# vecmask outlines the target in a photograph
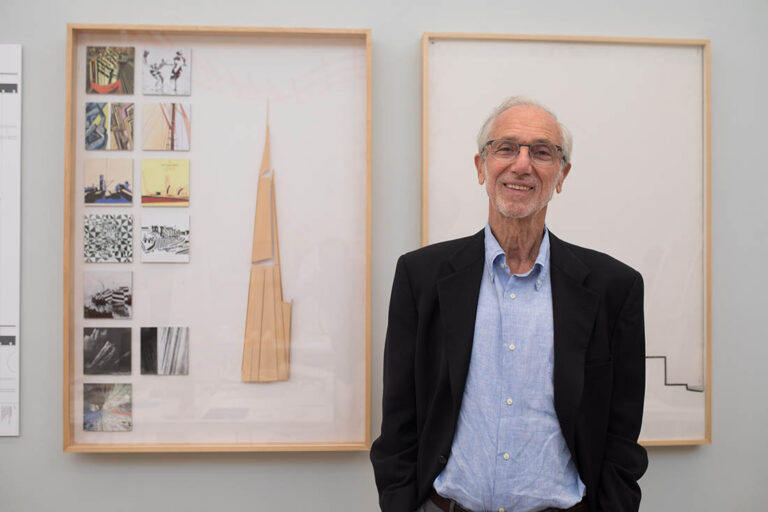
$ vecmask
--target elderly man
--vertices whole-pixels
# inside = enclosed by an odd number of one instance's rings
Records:
[[[383,419],[380,437],[373,444],[371,454],[383,512],[486,511],[528,512],[561,510],[618,512],[639,510],[640,490],[637,482],[647,467],[646,451],[636,443],[641,425],[644,391],[643,281],[639,273],[609,256],[562,241],[546,229],[546,208],[555,191],[560,193],[570,170],[571,136],[546,106],[515,96],[497,107],[480,130],[475,164],[479,183],[485,186],[489,200],[489,216],[485,228],[473,236],[428,246],[399,258],[392,291],[384,359]]]

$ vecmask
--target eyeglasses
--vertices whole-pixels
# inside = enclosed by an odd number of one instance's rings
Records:
[[[557,153],[563,154],[563,148],[560,146],[544,142],[528,144],[523,144],[507,139],[489,140],[484,147],[484,151],[489,150],[489,155],[500,162],[511,163],[519,156],[522,147],[528,147],[530,160],[535,164],[545,166],[554,164],[557,160]]]

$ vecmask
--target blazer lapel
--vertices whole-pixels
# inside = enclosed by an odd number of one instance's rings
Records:
[[[567,245],[550,232],[550,266],[553,308],[554,346],[554,394],[555,408],[565,439],[572,453],[575,453],[575,429],[576,417],[583,389],[585,353],[591,337],[599,304],[599,294],[583,286],[583,282],[589,273],[589,268],[571,252]]]
[[[458,406],[461,402],[468,372],[474,335],[475,320],[484,263],[484,232],[482,230],[469,239],[468,243],[452,256],[443,277],[437,281],[437,290],[440,308],[440,313],[445,331],[445,343],[452,396],[457,407],[455,413],[458,414]]]

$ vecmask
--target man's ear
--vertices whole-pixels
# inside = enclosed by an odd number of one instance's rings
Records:
[[[557,193],[561,193],[563,183],[569,172],[571,168],[571,164],[569,162],[561,171],[560,176],[557,183],[556,189]]]
[[[474,161],[476,169],[477,169],[478,181],[479,184],[482,185],[485,183],[485,176],[484,163],[480,154],[476,154],[474,157]]]

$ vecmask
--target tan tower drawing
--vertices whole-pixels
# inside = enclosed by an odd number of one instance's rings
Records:
[[[288,380],[290,373],[290,331],[292,302],[283,302],[276,211],[274,177],[270,162],[270,150],[269,127],[267,123],[264,151],[259,175],[256,205],[247,312],[242,365],[242,382],[263,382]]]

